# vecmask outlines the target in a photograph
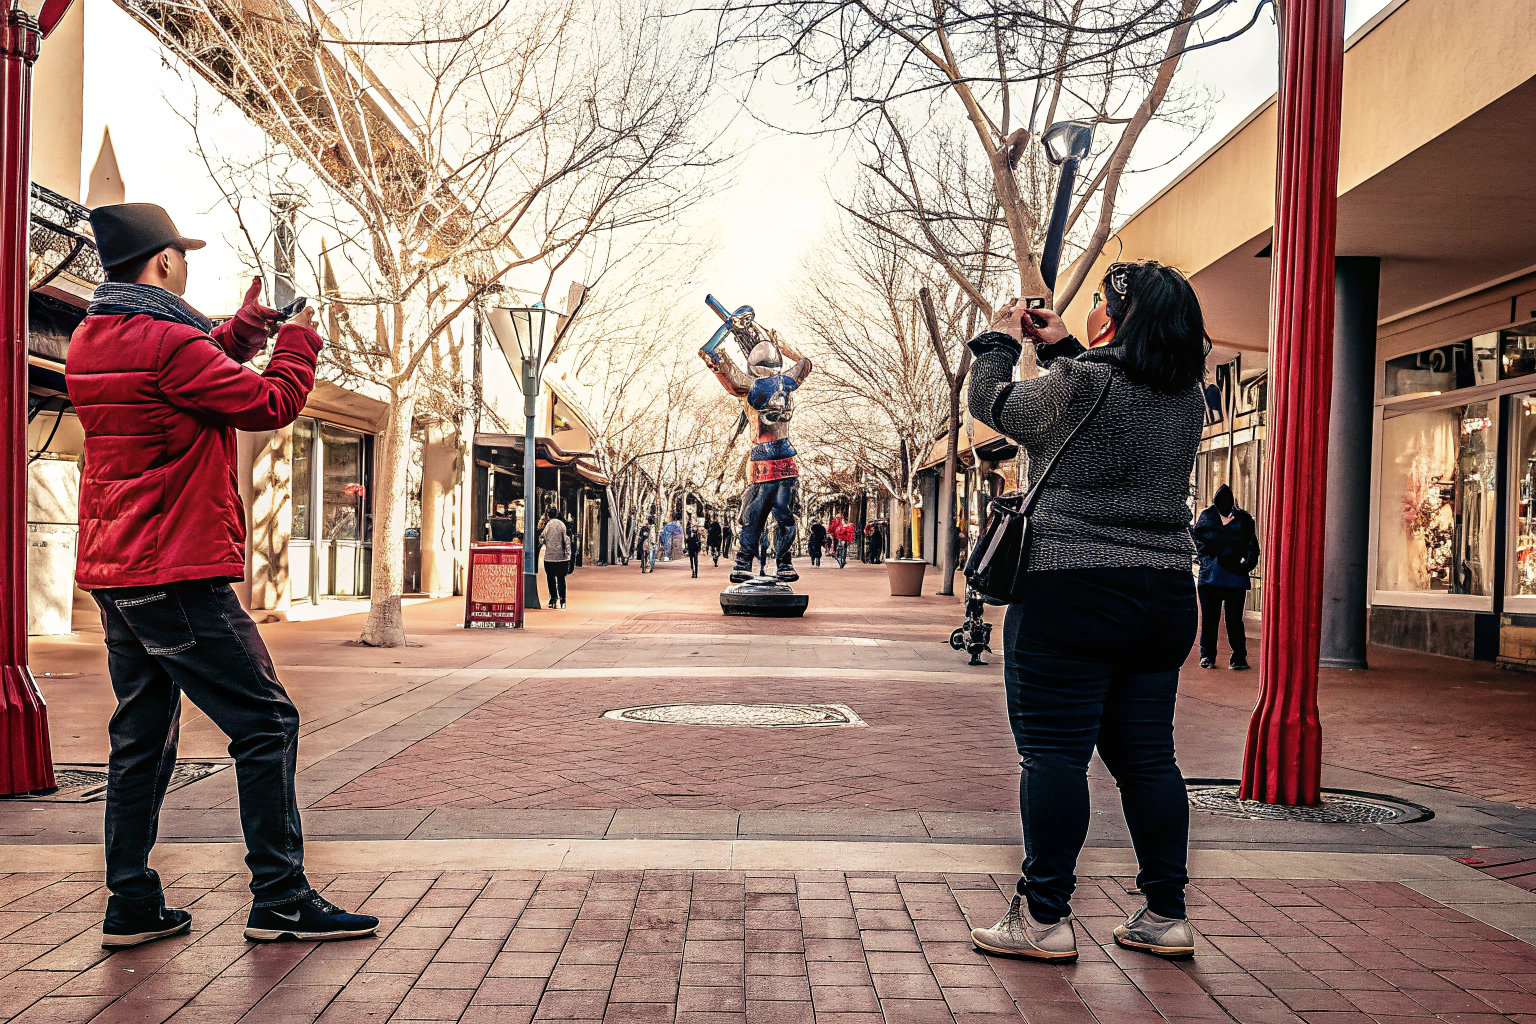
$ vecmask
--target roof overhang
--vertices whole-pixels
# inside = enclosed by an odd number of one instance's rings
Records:
[[[1383,321],[1536,268],[1536,78],[1536,49],[1518,41],[1536,37],[1536,5],[1526,0],[1404,0],[1356,34],[1346,55],[1337,244],[1338,254],[1381,257],[1380,317]],[[1267,349],[1277,110],[1272,99],[1127,221],[1098,263],[1067,311],[1069,324],[1082,325],[1101,268],[1113,259],[1157,258],[1189,273],[1204,307],[1208,331],[1215,342],[1226,349],[1260,351]]]

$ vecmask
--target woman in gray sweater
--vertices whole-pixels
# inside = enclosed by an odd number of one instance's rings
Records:
[[[1174,757],[1173,720],[1179,670],[1192,648],[1197,626],[1189,488],[1204,417],[1202,384],[1208,343],[1197,298],[1186,280],[1174,269],[1150,262],[1111,265],[1088,323],[1092,346],[1085,350],[1050,310],[1004,310],[990,330],[974,339],[969,401],[973,416],[1023,445],[1034,477],[1104,393],[1106,400],[1061,457],[1034,509],[1024,596],[1007,609],[1004,625],[1005,675],[1010,721],[1021,760],[1020,801],[1026,855],[1012,908],[996,926],[973,931],[973,942],[987,953],[1067,961],[1077,956],[1070,907],[1076,859],[1086,838],[1089,815],[1087,767],[1095,746],[1120,787],[1123,809],[1140,866],[1138,884],[1148,903],[1114,931],[1119,945],[1173,958],[1193,954],[1193,936],[1185,914],[1188,814],[1184,782]],[[1028,338],[1046,372],[1028,381],[1013,381],[1013,367]]]

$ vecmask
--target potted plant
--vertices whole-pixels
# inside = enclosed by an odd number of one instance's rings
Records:
[[[924,576],[928,563],[922,559],[902,558],[890,558],[885,561],[892,597],[921,597]]]

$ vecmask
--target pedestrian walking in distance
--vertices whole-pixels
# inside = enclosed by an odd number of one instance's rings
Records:
[[[699,557],[703,542],[700,530],[696,528],[688,531],[685,541],[685,547],[689,560],[692,574],[692,578],[697,578],[699,569]]]
[[[1002,920],[972,932],[973,944],[987,953],[1046,960],[1072,960],[1077,955],[1071,908],[1077,858],[1086,838],[1090,810],[1086,772],[1095,747],[1117,783],[1139,867],[1136,884],[1146,903],[1113,931],[1119,946],[1167,957],[1192,956],[1194,935],[1186,916],[1188,809],[1185,785],[1175,758],[1173,722],[1180,667],[1193,647],[1197,622],[1188,487],[1204,422],[1203,375],[1208,342],[1196,293],[1178,271],[1152,262],[1111,264],[1088,322],[1092,346],[1085,351],[1050,309],[1005,308],[989,330],[969,343],[974,356],[969,398],[972,415],[1024,447],[1034,478],[1061,452],[1030,518],[1032,541],[1022,587],[1016,589],[1004,619],[1004,678],[1010,721],[1022,767],[1020,793],[1025,857],[1016,895]],[[1026,381],[1013,381],[1013,370],[1028,336],[1046,373]]]
[[[566,586],[572,558],[570,537],[567,527],[558,514],[551,513],[543,528],[540,538],[542,544],[547,587],[549,595],[549,608],[554,609],[564,609],[566,604]]]
[[[86,458],[80,483],[78,584],[90,592],[101,612],[116,708],[109,724],[110,758],[105,813],[107,905],[101,945],[112,950],[190,931],[189,912],[166,907],[160,877],[147,864],[176,758],[181,698],[185,694],[230,740],[254,902],[243,934],[251,940],[355,938],[374,933],[378,919],[345,912],[314,892],[304,872],[302,831],[295,784],[300,717],[279,680],[264,641],[229,585],[245,576],[245,510],[236,486],[236,430],[278,430],[296,420],[311,390],[322,339],[313,329],[313,307],[282,325],[283,314],[259,304],[260,281],[253,283],[235,317],[217,327],[183,300],[188,276],[187,253],[206,244],[180,235],[166,211],[149,203],[98,207],[89,217],[106,274],[70,344],[66,364],[67,386],[85,434]],[[277,342],[261,374],[241,365],[264,351],[273,334]]]
[[[811,566],[820,566],[823,548],[827,540],[827,528],[817,519],[813,519],[808,532],[808,552]]]
[[[1224,610],[1231,653],[1229,668],[1236,670],[1248,670],[1246,639],[1243,614],[1250,583],[1249,575],[1258,564],[1260,552],[1254,520],[1249,513],[1237,507],[1231,488],[1224,484],[1217,490],[1212,502],[1197,518],[1193,532],[1199,561],[1198,592],[1201,619],[1200,642],[1201,668],[1214,668],[1220,622]]]
[[[707,541],[709,553],[712,558],[714,566],[718,567],[719,560],[722,548],[722,531],[720,522],[712,516],[707,522]]]

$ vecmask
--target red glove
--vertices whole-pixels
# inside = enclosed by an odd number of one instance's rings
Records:
[[[262,285],[261,278],[255,278],[244,298],[243,304],[229,323],[229,335],[224,339],[226,349],[231,357],[240,362],[246,362],[264,350],[269,338],[278,329],[280,315],[278,311],[262,305],[257,301]]]

